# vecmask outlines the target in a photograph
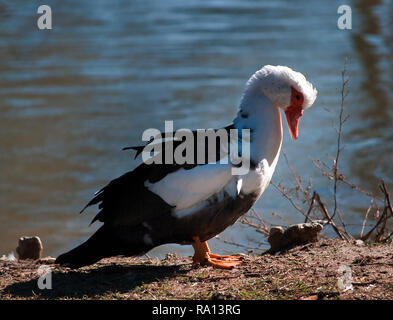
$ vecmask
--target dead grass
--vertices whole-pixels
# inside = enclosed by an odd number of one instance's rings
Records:
[[[245,256],[245,264],[228,271],[210,267],[192,266],[190,258],[170,255],[164,260],[143,258],[116,258],[106,259],[94,265],[76,270],[72,270],[51,264],[49,260],[33,261],[0,261],[0,299],[166,299],[244,299],[248,300],[267,299],[393,299],[393,248],[391,244],[359,245],[336,239],[329,239],[293,249],[281,255],[265,255]],[[42,264],[49,264],[52,269],[52,290],[39,290],[37,284],[37,269]],[[351,267],[353,290],[341,293],[337,286],[338,268],[343,265]]]

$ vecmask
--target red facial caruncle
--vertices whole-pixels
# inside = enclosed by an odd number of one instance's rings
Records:
[[[285,113],[289,129],[289,131],[293,140],[296,140],[298,136],[298,124],[299,120],[303,113],[303,109],[302,105],[303,105],[304,98],[302,93],[291,86],[291,94],[290,105],[286,108]]]

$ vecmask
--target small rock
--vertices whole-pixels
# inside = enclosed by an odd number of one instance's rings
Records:
[[[224,293],[222,292],[217,292],[212,295],[210,299],[213,300],[233,300],[235,297],[233,295]]]
[[[363,241],[361,240],[356,240],[355,243],[355,245],[360,246],[364,246],[365,245]]]
[[[323,225],[319,222],[303,223],[289,226],[285,231],[282,227],[272,227],[269,234],[268,241],[271,247],[266,253],[270,253],[273,254],[278,252],[287,250],[295,246],[302,245],[318,241],[318,236],[323,227]]]
[[[20,260],[28,259],[32,259],[35,260],[40,259],[42,252],[43,248],[42,243],[39,237],[35,236],[31,237],[28,237],[24,236],[19,239],[18,248],[17,246],[16,251],[18,255]]]
[[[16,259],[13,252],[9,253],[6,257],[6,255],[2,255],[0,258],[1,261],[15,261]]]
[[[175,261],[179,258],[178,257],[176,253],[167,253],[165,257],[164,261],[171,262]]]

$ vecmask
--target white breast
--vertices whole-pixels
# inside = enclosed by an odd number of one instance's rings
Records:
[[[262,194],[268,186],[270,182],[274,172],[279,156],[279,150],[271,165],[270,166],[268,162],[265,158],[259,163],[255,170],[250,170],[247,175],[242,176],[242,184],[241,193],[246,194],[255,193]]]

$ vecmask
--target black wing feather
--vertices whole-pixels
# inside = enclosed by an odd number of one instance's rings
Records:
[[[156,194],[147,189],[144,184],[147,180],[151,183],[159,181],[169,174],[183,168],[186,170],[192,169],[197,165],[195,160],[194,164],[152,164],[148,165],[144,163],[140,164],[137,168],[111,181],[101,189],[94,196],[81,211],[81,214],[87,207],[98,204],[100,210],[91,223],[98,221],[111,224],[118,224],[135,225],[141,223],[147,219],[159,214],[169,213],[174,208]],[[122,149],[127,150],[131,149],[137,151],[135,158],[141,154],[145,146],[133,146]],[[175,140],[173,143],[173,150],[185,140]],[[216,160],[220,159],[220,147],[217,143]],[[165,140],[162,144],[163,159],[166,148]],[[232,124],[224,128],[227,130],[234,128]],[[196,140],[196,131],[193,131],[195,142]],[[207,149],[205,153],[207,159]]]

